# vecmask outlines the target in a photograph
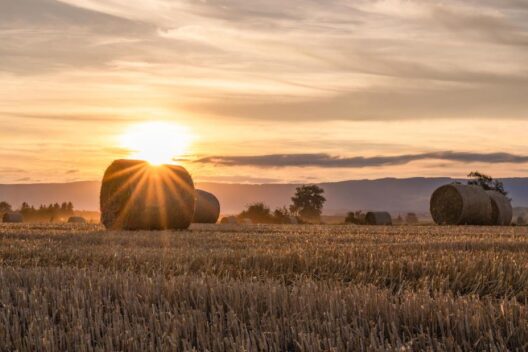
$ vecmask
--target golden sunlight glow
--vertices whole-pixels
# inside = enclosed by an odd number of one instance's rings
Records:
[[[185,127],[177,124],[165,122],[147,122],[131,126],[121,137],[120,141],[121,147],[128,149],[131,153],[130,158],[135,159],[145,160],[154,165],[160,165],[166,163],[172,163],[174,158],[180,157],[186,153],[192,141],[192,136],[190,131]]]

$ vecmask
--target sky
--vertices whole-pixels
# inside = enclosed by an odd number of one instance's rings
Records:
[[[147,125],[169,126],[177,141],[160,146],[175,149],[174,160],[186,166],[198,182],[210,181],[256,183],[279,182],[314,182],[387,177],[446,176],[461,177],[474,169],[499,177],[528,175],[528,3],[524,0],[378,0],[215,0],[1,0],[0,5],[0,183],[64,182],[100,179],[106,166],[114,159],[133,157],[135,141]]]

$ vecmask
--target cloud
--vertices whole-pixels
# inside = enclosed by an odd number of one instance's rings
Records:
[[[17,178],[16,182],[25,182],[33,180],[29,177],[23,177],[18,179]]]
[[[81,170],[73,169],[72,170],[68,170],[64,173],[69,174],[74,174],[79,172]]]
[[[134,44],[140,40],[155,36],[156,31],[155,26],[73,6],[53,0],[9,0],[0,2],[0,35],[2,64],[0,71],[9,72],[25,75],[45,72],[84,67],[102,67],[118,57],[124,57],[127,50],[134,50]]]
[[[115,115],[105,114],[69,113],[46,113],[36,112],[26,113],[6,111],[0,111],[0,116],[8,116],[23,119],[38,119],[54,121],[70,121],[74,120],[80,122],[91,122],[120,123],[128,123],[141,121],[145,120],[138,117],[132,117]]]
[[[211,164],[226,166],[236,166],[271,167],[311,167],[334,168],[357,168],[387,166],[401,165],[416,161],[425,160],[441,160],[457,162],[473,163],[477,162],[486,163],[512,163],[519,164],[528,162],[528,156],[505,153],[478,153],[462,152],[445,151],[427,153],[390,156],[358,157],[340,157],[322,153],[320,154],[276,154],[253,156],[211,156],[194,160],[194,163]]]
[[[124,85],[151,93],[129,99],[156,106],[168,105],[175,110],[249,119],[330,120],[385,120],[477,117],[481,118],[526,117],[527,110],[523,93],[528,87],[527,6],[519,0],[447,1],[386,0],[330,1],[300,0],[257,0],[249,2],[240,0],[199,1],[183,0],[129,0],[9,0],[0,4],[1,70],[20,75],[33,75],[51,71],[97,69],[104,74],[93,73],[93,84],[121,93],[134,91],[125,89]],[[47,77],[48,81],[63,82],[64,95],[79,83],[67,81],[60,77]],[[116,73],[129,77],[129,81],[111,86]],[[27,84],[34,87],[38,82],[28,80]]]
[[[457,11],[454,9],[439,7],[433,9],[432,16],[433,20],[458,36],[467,34],[470,38],[480,40],[486,40],[503,45],[524,46],[528,46],[528,31],[519,24],[512,21],[502,13],[495,11],[491,13],[480,13],[471,9],[468,11]]]
[[[185,105],[189,111],[220,116],[235,116],[240,118],[278,121],[285,120],[304,122],[309,121],[328,121],[337,120],[360,121],[377,121],[429,119],[476,118],[494,118],[525,119],[528,113],[524,92],[528,89],[528,83],[507,85],[499,84],[483,86],[478,88],[469,86],[451,86],[451,90],[431,86],[425,87],[421,90],[396,90],[385,88],[355,92],[326,97],[298,100],[263,99],[253,100],[249,99],[202,102]]]

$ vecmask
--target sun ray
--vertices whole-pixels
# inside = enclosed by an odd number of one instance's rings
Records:
[[[142,169],[138,169],[136,173],[128,179],[115,190],[109,198],[108,201],[109,202],[113,201],[117,196],[132,184],[139,178],[143,176],[146,172],[146,169],[144,164],[139,165],[144,168]]]
[[[138,170],[145,167],[145,165],[141,164],[136,164],[125,169],[112,173],[112,175],[106,177],[106,180],[112,180],[119,177],[124,176],[129,173],[131,173],[135,170],[138,169]]]
[[[168,228],[168,216],[167,212],[168,212],[166,201],[165,193],[161,186],[163,185],[162,181],[164,173],[163,172],[160,176],[159,172],[156,176],[156,181],[154,184],[155,193],[156,197],[156,202],[159,206],[160,212],[159,217],[160,215],[160,222],[163,229]],[[167,171],[165,167],[162,171]]]
[[[164,175],[169,177],[171,179],[167,180],[164,176],[162,180],[169,189],[169,192],[172,194],[177,195],[176,200],[177,201],[179,206],[178,207],[182,212],[186,212],[188,211],[183,200],[180,198],[181,194],[181,193],[174,185],[173,181],[179,184],[181,183],[184,188],[184,191],[188,192],[192,192],[194,195],[194,189],[192,189],[185,184],[185,182],[181,182],[178,178],[176,178],[172,172],[169,172]],[[194,211],[194,209],[191,210]]]
[[[122,227],[125,217],[129,213],[130,209],[144,188],[147,180],[147,172],[142,172],[141,177],[124,206],[119,213],[117,217],[114,225],[118,228]]]
[[[168,172],[167,175],[169,177],[176,183],[180,185],[187,191],[194,193],[194,188],[193,186],[181,181],[181,179],[176,177],[173,172]]]

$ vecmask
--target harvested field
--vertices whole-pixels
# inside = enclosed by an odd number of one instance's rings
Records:
[[[0,232],[0,351],[25,350],[123,350],[298,351],[359,350],[525,350],[528,346],[528,228],[520,227],[333,226],[271,225],[193,225],[190,230],[175,232],[106,232],[99,226],[77,224],[57,225],[1,224]]]

